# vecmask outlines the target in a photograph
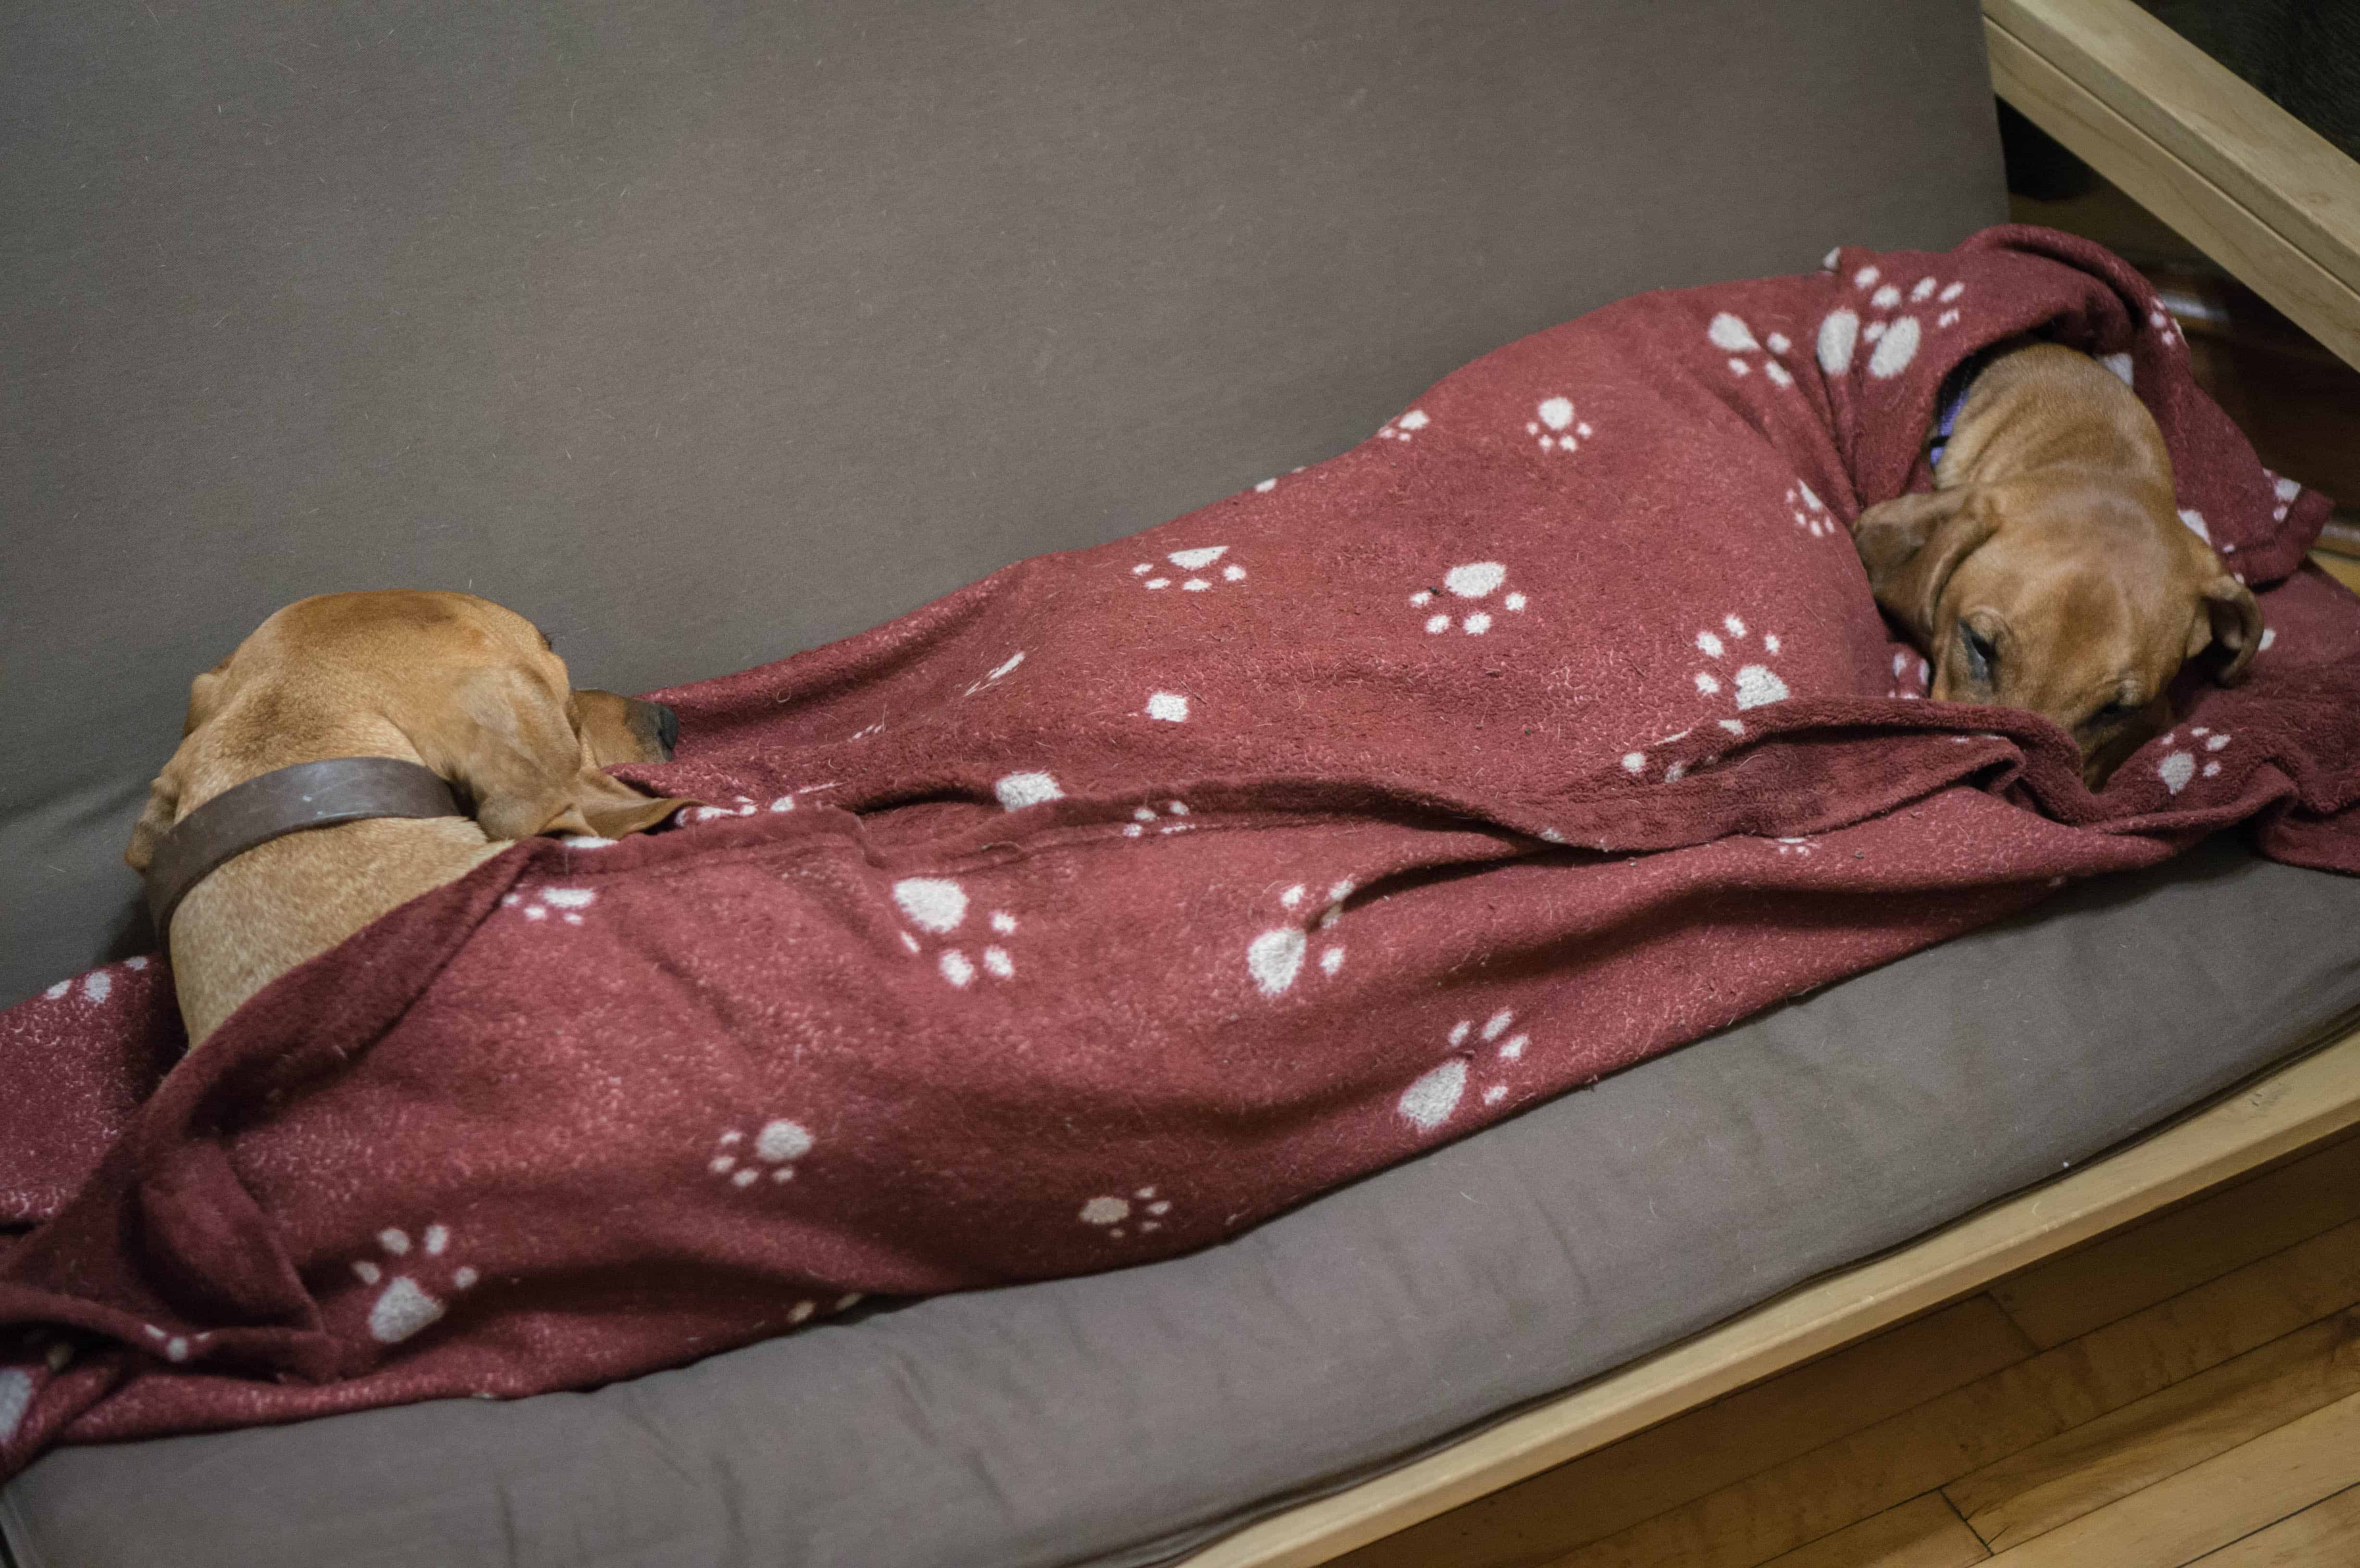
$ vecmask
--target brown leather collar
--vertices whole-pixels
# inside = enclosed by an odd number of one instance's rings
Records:
[[[179,822],[158,845],[145,874],[148,897],[158,940],[168,942],[170,919],[187,892],[223,863],[266,842],[300,831],[377,817],[428,818],[467,815],[448,784],[423,766],[390,757],[355,757],[300,764],[257,776],[221,792]]]

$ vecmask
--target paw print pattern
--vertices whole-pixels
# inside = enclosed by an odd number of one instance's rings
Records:
[[[1228,546],[1207,546],[1172,552],[1164,559],[1175,571],[1164,571],[1154,561],[1142,561],[1131,570],[1145,590],[1160,591],[1172,587],[1176,580],[1181,592],[1202,593],[1214,588],[1216,575],[1221,581],[1233,583],[1246,580],[1248,574],[1244,567],[1234,561],[1222,565],[1217,575],[1209,570],[1228,553]]]
[[[961,930],[969,909],[969,899],[960,884],[949,878],[912,877],[895,882],[891,890],[893,900],[910,922],[933,936],[947,936]],[[1011,953],[995,939],[1012,935],[1019,927],[1015,916],[1007,910],[993,910],[985,920],[991,934],[977,956],[971,958],[964,947],[945,947],[936,955],[936,968],[944,979],[955,988],[967,989],[980,974],[1000,981],[1012,979],[1016,972]],[[912,955],[923,953],[925,943],[906,930],[899,934],[904,946]]]
[[[519,909],[523,918],[530,921],[547,921],[553,916],[567,925],[579,926],[585,923],[584,912],[596,902],[597,894],[592,889],[573,887],[545,887],[530,891],[512,891],[502,898],[503,907]]]
[[[1816,348],[1821,369],[1831,377],[1848,374],[1859,343],[1873,343],[1868,366],[1870,376],[1885,380],[1900,375],[1913,361],[1927,330],[1921,323],[1919,311],[1933,317],[1933,330],[1946,330],[1957,324],[1961,313],[1954,303],[1966,290],[1963,281],[1941,282],[1931,275],[1919,278],[1906,292],[1911,312],[1893,315],[1904,303],[1904,289],[1897,281],[1884,281],[1879,267],[1867,264],[1855,271],[1851,281],[1855,290],[1867,296],[1859,311],[1846,305],[1830,311],[1819,329]]]
[[[1757,340],[1747,323],[1735,314],[1724,311],[1715,315],[1708,327],[1708,337],[1712,345],[1729,355],[1726,362],[1731,374],[1741,378],[1752,375],[1756,364],[1745,355],[1761,354],[1760,367],[1766,378],[1782,389],[1794,387],[1795,378],[1782,360],[1793,347],[1783,332],[1770,332],[1765,343]]]
[[[745,1132],[727,1128],[719,1137],[706,1167],[711,1174],[740,1189],[752,1187],[767,1174],[773,1184],[782,1184],[795,1178],[795,1163],[814,1146],[814,1136],[800,1124],[783,1117],[768,1120],[755,1132],[750,1149],[747,1147]]]
[[[1316,931],[1322,945],[1315,963],[1325,975],[1333,978],[1345,963],[1345,949],[1340,940],[1328,938],[1342,917],[1343,906],[1356,887],[1349,879],[1336,881],[1327,889],[1325,908],[1310,931],[1296,924],[1281,925],[1262,931],[1249,943],[1246,957],[1247,971],[1262,996],[1273,1000],[1294,988],[1310,953]],[[1278,902],[1290,916],[1306,908],[1312,892],[1308,885],[1297,882],[1278,894]]]
[[[1412,408],[1380,429],[1376,433],[1376,439],[1396,441],[1407,443],[1413,441],[1415,433],[1427,428],[1431,419],[1421,409]]]
[[[352,1263],[353,1273],[366,1285],[377,1286],[389,1269],[412,1269],[417,1272],[395,1273],[374,1301],[367,1318],[370,1334],[381,1343],[393,1344],[408,1339],[439,1320],[446,1312],[446,1302],[428,1291],[416,1276],[441,1266],[425,1261],[442,1258],[452,1239],[446,1225],[429,1224],[415,1249],[418,1257],[412,1261],[413,1243],[407,1231],[390,1227],[377,1233],[377,1243],[388,1262],[362,1258]],[[453,1293],[469,1290],[478,1281],[477,1269],[464,1265],[450,1271],[443,1288]]]
[[[682,826],[700,825],[719,820],[753,816],[761,809],[753,799],[738,794],[730,806],[705,805],[683,808],[674,817],[675,824]],[[862,738],[857,735],[851,738]]]
[[[59,981],[45,988],[42,995],[45,999],[52,1001],[61,1000],[77,992],[83,1002],[93,1005],[104,1004],[113,994],[115,980],[112,965],[79,976]],[[119,968],[136,974],[146,969],[149,961],[146,956],[135,956],[122,961]]]
[[[1808,485],[1799,480],[1786,492],[1785,499],[1796,527],[1816,539],[1840,536],[1845,531],[1833,514]]]
[[[2302,485],[2298,482],[2265,469],[2266,476],[2270,479],[2277,504],[2273,506],[2272,517],[2275,521],[2285,521],[2293,502],[2300,495]]]
[[[1472,602],[1485,601],[1503,585],[1507,568],[1498,561],[1480,561],[1453,566],[1444,575],[1443,591],[1459,599]],[[1466,635],[1484,635],[1497,624],[1489,607],[1471,608],[1456,623]],[[1426,616],[1423,629],[1432,636],[1449,631],[1455,621],[1448,611],[1437,611]],[[1521,615],[1530,603],[1524,593],[1511,590],[1498,602],[1502,610]],[[1422,589],[1409,596],[1411,606],[1423,609],[1436,601],[1436,590]]]
[[[1814,852],[1814,841],[1807,836],[1775,838],[1772,841],[1777,854],[1782,856],[1809,857]]]
[[[837,787],[833,781],[824,785],[802,787],[771,800],[768,809],[770,812],[778,813],[791,812],[799,809],[802,797],[819,793]]]
[[[2158,763],[2156,771],[2171,795],[2177,796],[2200,772],[2199,746],[2205,754],[2216,754],[2233,744],[2229,732],[2212,730],[2208,726],[2195,726],[2189,731],[2191,738],[2188,747],[2169,751]],[[2203,778],[2217,778],[2223,770],[2221,761],[2209,757],[2202,760],[2201,773]],[[2173,746],[2177,739],[2176,730],[2162,736],[2165,746]]]
[[[1535,439],[1540,451],[1546,453],[1553,451],[1568,455],[1578,450],[1579,441],[1593,436],[1592,426],[1579,418],[1574,406],[1568,398],[1559,396],[1544,399],[1536,407],[1535,418],[1526,423],[1527,434]]]
[[[2159,305],[2150,307],[2147,316],[2148,324],[2159,343],[2166,347],[2179,346],[2184,343],[2173,317]]]
[[[1174,834],[1187,832],[1195,824],[1177,820],[1186,818],[1191,811],[1184,801],[1174,800],[1165,802],[1163,811],[1170,820],[1159,816],[1157,807],[1144,804],[1133,810],[1133,821],[1124,825],[1122,832],[1125,837],[1142,837],[1152,829],[1160,834]]]
[[[1123,1239],[1134,1229],[1142,1236],[1160,1231],[1174,1205],[1172,1201],[1160,1196],[1158,1188],[1151,1184],[1135,1189],[1127,1196],[1100,1195],[1092,1197],[1082,1205],[1077,1217],[1082,1224],[1099,1228],[1110,1239]]]
[[[1695,646],[1711,663],[1693,672],[1692,679],[1699,694],[1710,698],[1721,695],[1725,691],[1723,660],[1732,656],[1743,657],[1737,647],[1750,636],[1746,624],[1735,614],[1725,615],[1719,629],[1705,629],[1696,634]],[[1786,700],[1791,694],[1781,678],[1765,664],[1752,663],[1740,666],[1725,685],[1739,712]],[[1765,633],[1760,640],[1763,652],[1774,656],[1781,650],[1780,639],[1775,633]]]
[[[1471,1018],[1455,1024],[1447,1037],[1452,1055],[1412,1083],[1396,1102],[1395,1110],[1420,1133],[1432,1132],[1454,1116],[1473,1079],[1482,1071],[1508,1073],[1524,1057],[1532,1040],[1528,1032],[1509,1033],[1515,1020],[1512,1008],[1496,1011],[1479,1027]],[[1499,1079],[1483,1085],[1479,1097],[1484,1105],[1497,1105],[1511,1093],[1508,1083]]]

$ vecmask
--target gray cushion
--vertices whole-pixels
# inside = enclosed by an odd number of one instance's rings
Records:
[[[0,1519],[25,1568],[270,1568],[329,1563],[427,1568],[758,1563],[789,1568],[974,1568],[1153,1563],[1294,1498],[1346,1483],[2093,1154],[2284,1054],[2360,1002],[2360,881],[2264,863],[2219,840],[2173,864],[2069,890],[2049,907],[1834,986],[1320,1200],[1219,1247],[1153,1267],[887,1309],[587,1394],[413,1406],[286,1427],[52,1453],[0,1495]]]
[[[1641,289],[1812,267],[1833,243],[1941,247],[2006,214],[1974,0],[1611,0],[1545,8],[1392,0],[751,4],[643,0],[537,6],[22,0],[0,9],[0,330],[7,403],[0,426],[0,690],[14,742],[0,751],[0,1004],[151,940],[119,855],[146,785],[177,740],[188,683],[277,606],[309,593],[388,585],[473,588],[552,629],[581,683],[635,690],[727,672],[876,623],[1027,555],[1117,538],[1360,441],[1439,375],[1516,336]]]

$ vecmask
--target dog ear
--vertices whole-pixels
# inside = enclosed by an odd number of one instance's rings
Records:
[[[133,829],[123,859],[131,869],[144,876],[164,837],[169,833],[178,818],[189,748],[186,739],[150,783],[148,800]]]
[[[130,868],[144,875],[161,840],[176,823],[188,765],[188,738],[213,716],[219,704],[224,671],[230,661],[226,658],[212,669],[193,677],[183,724],[183,742],[151,782],[148,797],[123,856]]]
[[[2228,660],[2217,672],[2216,679],[2223,686],[2241,682],[2258,649],[2263,631],[2263,618],[2255,594],[2225,572],[2214,577],[2202,591],[2199,616],[2191,626],[2186,656],[2191,659],[2215,642],[2231,653]]]
[[[475,819],[490,837],[508,841],[554,833],[614,838],[654,825],[691,800],[645,796],[605,774],[571,718],[568,698],[559,698],[517,669],[498,668],[470,670],[460,681],[454,702],[461,723],[438,727],[434,736],[411,735],[433,770],[463,787],[473,796]]]
[[[1917,633],[1922,646],[1930,646],[1938,634],[1934,619],[1943,590],[1962,561],[1997,531],[1998,518],[1972,485],[1906,495],[1866,508],[1853,524],[1854,539],[1877,603]]]

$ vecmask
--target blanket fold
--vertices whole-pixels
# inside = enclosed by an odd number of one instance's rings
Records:
[[[299,1418],[429,1397],[511,1397],[623,1377],[798,1327],[871,1293],[917,1294],[1112,1268],[1212,1244],[1294,1203],[1798,994],[2032,904],[2067,879],[2148,864],[2240,822],[2278,859],[2360,873],[2360,604],[2304,561],[2329,502],[2268,472],[2189,376],[2185,343],[2137,274],[2085,241],[2012,226],[1941,254],[1840,249],[1814,274],[1639,296],[1513,343],[1446,377],[1360,446],[1115,544],[1021,562],[869,634],[660,697],[681,715],[680,759],[623,776],[707,804],[653,836],[522,844],[267,987],[184,1064],[160,961],[97,970],[0,1016],[0,1221],[21,1228],[0,1254],[0,1475],[51,1446]],[[2269,632],[2243,687],[2182,681],[2178,723],[2091,794],[2068,736],[2024,713],[1925,702],[1925,663],[1879,617],[1848,533],[1864,505],[1929,482],[1924,445],[1943,377],[1978,348],[2029,331],[2100,356],[2147,401],[2170,446],[2183,517],[2260,595]]]

